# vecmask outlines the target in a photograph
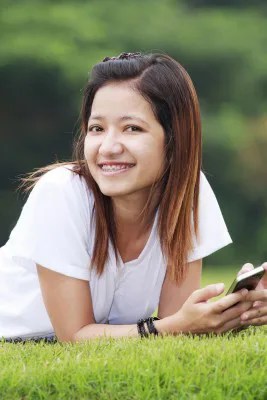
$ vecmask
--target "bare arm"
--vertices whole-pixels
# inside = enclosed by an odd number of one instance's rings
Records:
[[[200,288],[202,267],[202,258],[193,262],[187,264],[188,273],[185,279],[181,285],[177,286],[166,277],[163,284],[160,299],[158,314],[160,321],[155,321],[154,324],[159,333],[167,333],[170,329],[170,319],[168,317],[177,312],[182,306],[187,299],[195,290]],[[94,325],[86,326],[80,330],[76,336],[79,339],[89,337],[99,336],[99,327],[101,326],[103,330],[103,335],[110,335],[118,337],[123,336],[131,336],[135,337],[138,336],[137,325],[106,325]]]
[[[97,324],[96,325],[93,310],[90,287],[88,281],[78,279],[69,277],[38,265],[37,268],[44,303],[57,337],[61,341],[69,341],[73,342],[102,336],[121,337],[125,336],[132,337],[138,337],[137,324],[127,325],[119,325]],[[155,326],[159,332],[165,331],[165,323],[169,321],[160,320],[155,322]]]
[[[57,336],[60,341],[69,341],[74,342],[103,336],[120,337],[124,336],[131,337],[137,337],[138,333],[136,324],[128,325],[116,325],[96,324],[94,317],[90,289],[88,282],[79,279],[71,278],[38,265],[37,267],[40,284],[43,297],[46,308]],[[172,334],[193,332],[194,333],[201,333],[214,332],[218,333],[225,332],[230,329],[234,329],[240,325],[240,315],[249,309],[253,303],[242,301],[247,292],[247,290],[231,294],[217,301],[210,303],[207,300],[222,293],[223,289],[222,285],[218,285],[214,284],[194,291],[181,306],[182,298],[176,298],[177,302],[172,304],[171,309],[168,305],[165,294],[164,297],[166,302],[161,304],[161,319],[154,323],[156,328],[161,335],[167,333]],[[182,307],[171,316],[172,308],[177,310],[180,306]],[[170,299],[176,300],[175,296]],[[162,308],[165,303],[165,309]]]
[[[88,281],[72,278],[43,267],[41,265],[37,265],[38,276],[45,306],[58,339],[64,341],[71,341],[75,332],[77,332],[82,326],[95,323],[92,304],[90,289]]]
[[[184,281],[178,286],[169,280],[167,274],[162,287],[160,298],[158,312],[158,317],[163,318],[171,315],[175,313],[179,310],[190,295],[194,291],[200,288],[201,281],[202,263],[202,259],[200,259],[187,264],[187,270],[188,272]]]

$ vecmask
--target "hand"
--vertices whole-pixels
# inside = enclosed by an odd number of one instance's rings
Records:
[[[201,289],[196,290],[191,294],[178,312],[169,317],[169,332],[174,334],[179,333],[207,333],[211,332],[218,333],[222,333],[236,328],[240,326],[240,316],[253,306],[251,301],[244,301],[248,293],[247,289],[242,289],[242,290],[228,295],[214,302],[208,302],[208,300],[221,294],[224,290],[224,284],[220,283],[207,286]]]
[[[265,273],[263,277],[260,281],[255,290],[249,291],[244,300],[252,302],[252,307],[241,315],[241,326],[245,327],[251,325],[260,326],[258,325],[263,325],[267,324],[267,261],[261,265],[265,268]],[[239,272],[238,275],[249,271],[254,269],[253,265],[249,263],[246,263]]]

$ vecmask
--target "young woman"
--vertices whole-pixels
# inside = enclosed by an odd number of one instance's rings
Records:
[[[250,324],[260,325],[267,322],[266,291],[262,286],[248,294],[246,290],[225,297],[214,302],[206,301],[224,292],[223,284],[214,284],[199,290],[203,258],[232,242],[226,227],[216,198],[201,168],[201,127],[198,101],[191,79],[179,63],[167,55],[161,54],[122,53],[119,57],[107,58],[94,66],[85,90],[81,114],[82,124],[81,133],[74,147],[73,162],[50,165],[28,176],[24,181],[32,190],[6,245],[1,249],[0,286],[0,336],[7,339],[57,336],[60,341],[77,341],[105,335],[114,337],[146,335],[148,331],[160,334],[223,332]],[[150,318],[146,323],[138,320],[149,318],[158,306],[158,320]],[[254,267],[250,264],[245,264],[241,272]]]

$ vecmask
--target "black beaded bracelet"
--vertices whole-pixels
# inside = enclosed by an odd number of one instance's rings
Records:
[[[139,319],[137,323],[138,331],[138,332],[141,337],[141,338],[146,337],[147,337],[152,334],[157,335],[158,335],[158,332],[153,322],[155,320],[159,320],[159,318],[157,317],[150,317],[146,319]],[[146,322],[147,326],[149,333],[148,333],[145,328],[145,324]]]
[[[147,332],[144,325],[145,321],[144,319],[139,319],[137,323],[138,331],[138,332],[141,337],[141,338],[146,337],[148,337],[149,334]]]
[[[153,322],[155,320],[159,320],[159,318],[157,317],[150,317],[147,319],[147,323],[148,329],[150,334],[158,335],[158,332]]]

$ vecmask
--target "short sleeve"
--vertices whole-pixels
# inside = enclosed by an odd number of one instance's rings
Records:
[[[89,221],[90,216],[89,207],[89,199],[85,184],[80,176],[64,166],[60,166],[44,174],[35,185],[28,198],[22,210],[19,220],[14,228],[6,245],[13,260],[23,267],[36,270],[36,263],[47,268],[71,277],[85,280],[89,280],[89,270],[90,258],[88,249]]]
[[[199,236],[197,242],[195,235],[193,239],[194,247],[188,258],[188,263],[205,257],[233,242],[232,241],[227,228],[218,203],[214,193],[207,179],[201,170],[200,177],[199,200]],[[192,214],[192,226],[193,224],[193,212]]]

